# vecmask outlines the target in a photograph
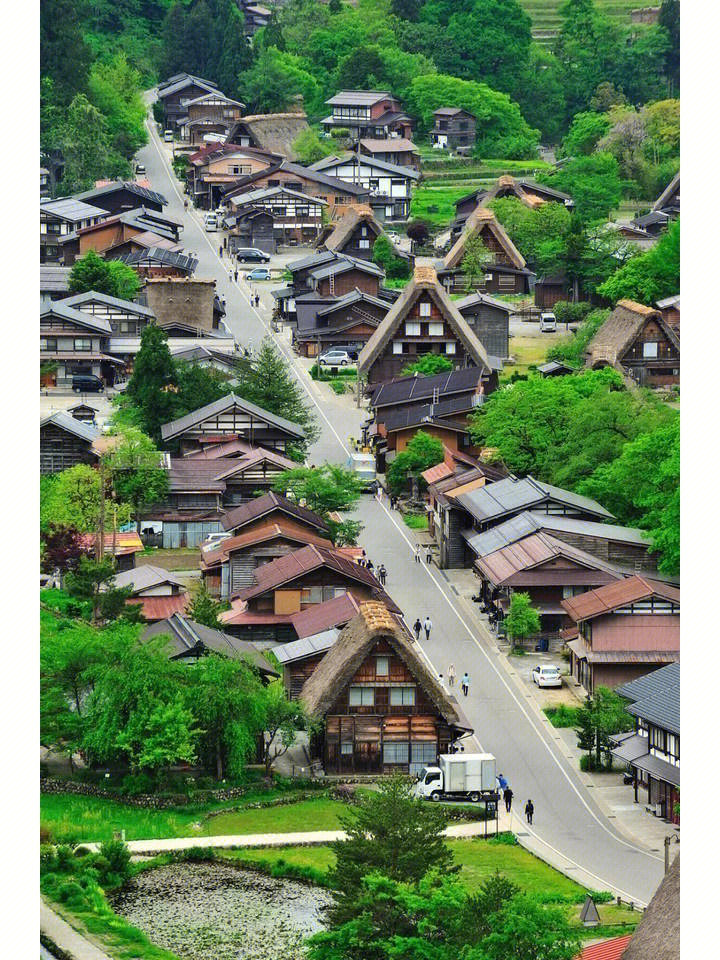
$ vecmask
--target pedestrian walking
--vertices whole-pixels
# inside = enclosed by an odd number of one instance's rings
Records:
[[[463,675],[461,679],[461,688],[464,696],[467,697],[469,688],[470,679],[468,674],[466,670]]]
[[[255,307],[258,308],[260,304],[260,298],[259,294],[256,294],[255,299]]]
[[[426,548],[426,564],[430,564],[432,560],[432,550],[429,544]]]
[[[378,569],[378,573],[381,584],[384,588],[386,581],[387,575],[387,571],[383,563]]]
[[[219,257],[222,258],[223,254],[223,249],[222,245],[220,245],[219,250]]]
[[[420,621],[419,616],[414,623],[413,628],[415,635],[415,640],[419,642],[419,637],[422,627],[421,621]]]
[[[368,557],[365,565],[367,570],[371,573],[374,568],[374,565],[371,560]]]
[[[503,798],[505,802],[506,810],[507,814],[511,812],[512,801],[513,797],[513,791],[508,785],[503,792]]]
[[[504,792],[508,785],[507,780],[501,772],[498,776],[498,780],[500,792]]]
[[[528,825],[532,825],[533,821],[534,809],[533,801],[529,798],[525,806],[525,813]]]
[[[425,631],[426,639],[426,643],[429,639],[430,633],[432,629],[432,623],[428,615],[423,622],[423,627]]]
[[[376,493],[376,498],[379,503],[382,503],[382,499],[383,493],[382,487],[378,483]]]
[[[438,676],[438,680],[440,688],[444,690],[444,678],[442,673],[441,672]]]
[[[448,670],[448,683],[450,687],[454,686],[456,678],[456,671],[454,663],[450,663]]]
[[[415,562],[417,563],[421,563],[421,546],[420,544],[416,544],[415,549]]]

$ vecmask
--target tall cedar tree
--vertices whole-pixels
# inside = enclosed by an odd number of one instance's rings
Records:
[[[218,615],[222,608],[221,604],[213,599],[203,582],[191,602],[188,614],[190,619],[213,629],[220,630],[221,625],[218,619]]]
[[[393,880],[412,883],[419,881],[432,868],[448,873],[455,871],[452,854],[442,835],[447,823],[447,814],[442,808],[429,805],[413,796],[411,781],[400,774],[395,774],[382,784],[377,792],[363,798],[359,806],[340,818],[347,839],[332,844],[337,861],[331,875],[331,886],[340,892],[330,914],[334,926],[355,916],[354,902],[362,887],[362,878],[377,870]]]
[[[297,444],[298,455],[304,456],[307,449],[317,438],[319,434],[315,419],[306,403],[305,397],[299,383],[291,373],[287,364],[277,351],[270,338],[266,337],[262,342],[250,365],[242,367],[239,372],[236,394],[266,410],[301,426],[305,432],[305,441]]]
[[[140,349],[136,357],[132,375],[126,389],[125,393],[139,410],[143,430],[156,444],[161,441],[161,425],[173,419],[175,404],[175,366],[167,344],[167,334],[163,329],[155,324],[148,324],[142,333]]]

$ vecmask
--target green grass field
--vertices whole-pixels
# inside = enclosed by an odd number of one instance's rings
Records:
[[[124,830],[127,840],[192,836],[204,836],[334,829],[339,825],[338,815],[348,809],[342,802],[323,797],[264,808],[230,810],[208,817],[209,812],[238,805],[231,801],[210,806],[168,810],[147,810],[104,799],[69,795],[41,794],[41,822],[57,841],[70,836],[77,842],[101,842],[112,838],[114,832]]]
[[[436,228],[447,227],[455,215],[455,202],[472,191],[473,186],[469,183],[464,185],[451,187],[444,186],[440,187],[422,186],[414,192],[411,203],[411,219],[423,219]]]
[[[558,30],[561,22],[558,11],[563,0],[519,0],[520,6],[528,13],[532,21],[533,32],[538,31]],[[596,7],[612,20],[623,26],[630,26],[630,11],[642,5],[635,0],[595,0]]]

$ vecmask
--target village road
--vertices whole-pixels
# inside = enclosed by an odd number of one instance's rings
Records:
[[[492,751],[515,793],[514,828],[522,844],[585,885],[595,889],[610,889],[617,895],[643,905],[649,901],[663,876],[662,852],[644,850],[623,837],[595,803],[590,792],[580,780],[573,762],[562,751],[562,742],[518,683],[483,626],[464,605],[437,567],[413,562],[413,539],[397,514],[373,498],[364,498],[357,513],[365,528],[360,539],[376,566],[384,562],[389,572],[387,588],[409,622],[429,614],[434,625],[429,641],[421,646],[435,672],[446,674],[449,663],[454,662],[458,677],[467,670],[471,679],[469,696],[460,704],[476,733],[468,748]],[[153,188],[167,196],[169,214],[183,221],[182,244],[200,258],[196,277],[216,277],[219,295],[227,298],[227,326],[241,343],[258,343],[269,331],[270,310],[264,305],[257,311],[250,307],[246,288],[229,280],[225,259],[218,256],[217,234],[205,234],[198,215],[185,211],[177,183],[171,176],[166,151],[150,123],[151,142],[139,154]],[[317,411],[323,435],[310,453],[312,462],[344,462],[348,456],[347,436],[356,436],[365,413],[321,394],[296,360],[284,335],[273,335]],[[532,828],[524,824],[521,811],[528,797],[535,803],[535,820]]]

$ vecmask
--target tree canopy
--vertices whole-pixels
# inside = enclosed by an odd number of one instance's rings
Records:
[[[598,288],[599,293],[614,303],[621,299],[628,299],[648,305],[652,305],[661,299],[677,294],[680,289],[680,221],[675,221],[660,239],[657,244],[645,252],[631,259],[621,267]]]
[[[92,291],[132,302],[141,288],[141,282],[136,270],[118,260],[104,260],[94,250],[90,250],[82,257],[78,258],[72,266],[68,280],[68,290],[74,294]]]
[[[417,497],[418,485],[422,480],[420,475],[426,470],[442,462],[444,455],[444,448],[440,439],[422,430],[418,430],[407,445],[406,449],[398,454],[390,465],[387,471],[388,486],[393,494],[403,494],[409,480],[413,483],[413,496]]]

